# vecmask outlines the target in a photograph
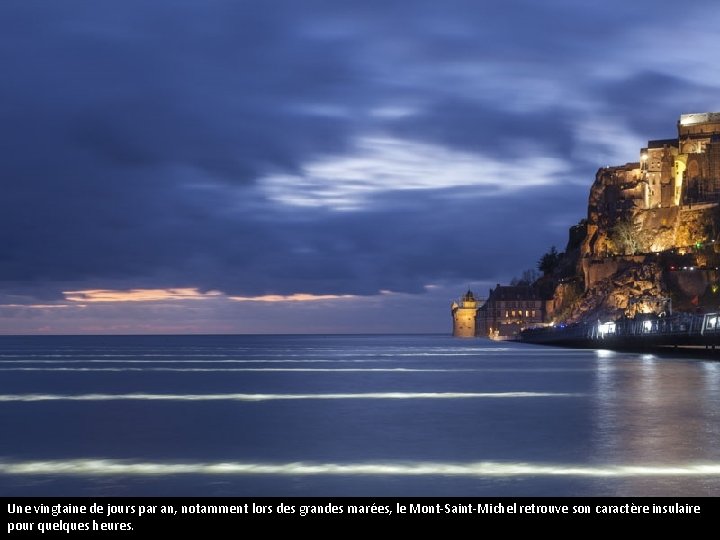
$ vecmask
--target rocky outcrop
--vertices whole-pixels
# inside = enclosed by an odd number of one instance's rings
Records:
[[[720,311],[720,113],[682,114],[677,124],[677,138],[648,141],[647,147],[640,149],[639,162],[598,169],[589,193],[587,219],[571,229],[567,248],[553,270],[542,278],[543,291],[554,291],[546,296],[546,312],[550,320],[573,322],[588,318],[632,317],[638,313],[661,312],[669,309],[691,311]]]
[[[577,299],[569,308],[562,320],[568,322],[576,322],[589,319],[613,320],[621,316],[632,317],[639,313],[661,312],[668,309],[669,293],[662,277],[663,270],[657,263],[645,263],[625,261],[621,269],[597,281],[581,295]]]
[[[581,269],[586,290],[592,287],[598,282],[611,277],[617,274],[644,262],[646,257],[642,255],[637,256],[617,256],[601,258],[595,258],[583,257],[581,260]]]
[[[636,202],[641,199],[639,190],[631,187],[635,170],[632,163],[623,167],[600,169],[591,189],[587,219],[571,229],[567,248],[554,275],[553,295],[545,302],[548,319],[557,322],[576,322],[589,319],[613,319],[623,316],[632,317],[639,313],[662,313],[671,309],[688,311],[705,310],[720,310],[720,208],[719,203],[709,203],[648,209],[640,208]]]
[[[600,205],[592,200],[600,195],[595,195],[591,200],[588,214],[587,235],[582,244],[580,257],[595,259],[635,253],[643,254],[664,252],[674,248],[694,246],[698,242],[705,242],[710,239],[717,238],[720,231],[720,211],[716,203],[697,205],[677,206],[665,208],[643,209],[635,207],[620,207],[607,203]],[[617,230],[624,225],[633,231],[634,241],[628,254],[628,246],[623,244]],[[609,209],[605,213],[602,208]]]

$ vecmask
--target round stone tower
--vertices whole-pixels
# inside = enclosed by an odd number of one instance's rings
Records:
[[[461,298],[459,302],[453,302],[451,306],[451,312],[453,319],[453,336],[458,337],[476,337],[476,321],[477,317],[478,303],[471,290],[468,290],[466,294]]]

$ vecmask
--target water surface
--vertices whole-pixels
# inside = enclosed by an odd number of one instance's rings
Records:
[[[415,496],[720,495],[720,365],[717,361],[555,348],[438,336],[156,336],[0,337],[0,495],[201,495],[274,496],[400,495]]]

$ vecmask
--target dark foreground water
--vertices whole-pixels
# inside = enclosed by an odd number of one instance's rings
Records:
[[[577,351],[434,336],[105,336],[101,337],[0,337],[0,495],[130,495],[357,496],[650,495],[720,495],[720,362],[597,351]]]

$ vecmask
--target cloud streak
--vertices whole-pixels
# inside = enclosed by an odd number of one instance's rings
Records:
[[[215,298],[223,294],[217,291],[201,292],[196,288],[180,288],[178,289],[147,289],[113,290],[101,289],[89,290],[67,291],[63,292],[65,299],[71,302],[91,303],[100,302],[150,302],[174,300],[202,300],[211,298]]]

